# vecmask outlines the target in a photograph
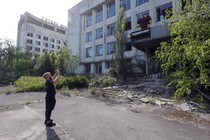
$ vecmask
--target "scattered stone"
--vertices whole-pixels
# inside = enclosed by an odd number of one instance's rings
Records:
[[[148,95],[144,94],[142,94],[138,96],[140,97],[138,98],[144,98]]]
[[[186,103],[183,103],[177,106],[182,110],[185,111],[190,111],[195,109],[193,106],[185,102]]]
[[[141,98],[140,101],[142,101],[144,103],[149,103],[151,101],[147,98]]]
[[[131,101],[133,101],[134,100],[132,94],[131,96],[130,94],[125,97]]]
[[[139,98],[139,96],[137,95],[133,95],[133,98]]]

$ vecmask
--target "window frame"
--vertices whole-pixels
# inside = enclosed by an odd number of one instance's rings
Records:
[[[88,47],[87,49],[86,47],[86,58],[91,58],[92,56],[92,47]],[[89,53],[89,51],[90,51],[90,52]]]
[[[165,16],[165,12],[168,10],[172,10],[173,8],[173,3],[171,2],[160,6],[156,8],[156,22],[158,22],[162,21],[162,19],[163,18],[164,20]],[[160,12],[157,11],[160,10]],[[161,18],[161,15],[163,17]]]
[[[126,24],[125,22],[126,26],[125,24],[125,30],[127,31],[132,29],[132,23],[131,19],[132,21],[131,17],[127,17],[126,20]],[[128,29],[128,27],[129,27],[129,28]]]
[[[99,39],[103,38],[103,27],[99,27],[101,28],[96,29],[96,39]]]
[[[103,44],[97,45],[95,46],[95,56],[103,56]],[[100,50],[101,49],[101,51]],[[101,53],[100,52],[101,52]]]
[[[96,23],[101,22],[103,19],[103,7],[102,6],[96,9]]]
[[[132,9],[131,8],[131,0],[120,0],[120,7],[124,7],[125,11]]]
[[[106,53],[107,55],[116,53],[116,47],[114,47],[116,44],[115,40],[114,42],[108,42],[106,45]]]
[[[86,44],[88,42],[92,42],[92,31],[88,32],[86,34]]]
[[[136,0],[136,6],[138,6],[146,3],[150,1],[148,0]],[[141,3],[141,1],[142,1],[142,2]]]
[[[115,1],[112,1],[108,3],[107,6],[107,18],[108,18],[112,17],[116,15],[116,6]]]
[[[92,12],[91,12],[87,14],[86,17],[86,28],[92,26]]]
[[[107,26],[107,36],[110,36],[115,34],[116,24],[117,23],[112,23],[108,25]]]

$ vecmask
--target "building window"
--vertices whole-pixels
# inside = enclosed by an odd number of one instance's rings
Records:
[[[40,52],[40,48],[36,47],[35,46],[35,51]]]
[[[41,55],[38,54],[35,54],[34,57],[37,58]]]
[[[86,15],[86,27],[88,27],[92,25],[92,13],[88,13],[90,14]]]
[[[103,12],[102,7],[101,7],[97,9],[96,12],[96,23],[102,21],[103,17]]]
[[[145,12],[140,13],[136,15],[137,20],[137,24],[138,24],[138,20],[141,18],[148,16],[149,16],[149,11],[145,11]]]
[[[107,43],[107,47],[106,51],[107,49],[107,54],[112,54],[116,52],[116,48],[115,44],[117,43],[114,42],[109,42],[111,43]]]
[[[44,47],[48,47],[48,43],[43,43],[43,45]]]
[[[55,41],[56,40],[52,38],[51,37],[50,42],[54,43]]]
[[[43,40],[48,41],[48,37],[45,37],[44,35]]]
[[[120,7],[122,7],[126,10],[127,10],[131,9],[131,0],[120,0]]]
[[[98,56],[102,56],[103,54],[103,45],[101,44],[102,45],[98,45],[96,46],[96,50],[95,55]]]
[[[130,17],[126,19],[125,31],[126,30],[131,30],[131,17]]]
[[[28,38],[29,37],[33,37],[33,33],[27,33]]]
[[[60,46],[57,46],[58,51],[60,48]]]
[[[103,37],[103,28],[100,28],[96,29],[96,39],[99,39]]]
[[[91,42],[92,40],[92,32],[88,32],[87,34],[86,32],[86,42]]]
[[[36,41],[36,45],[40,46],[41,44],[41,42],[40,41]]]
[[[43,49],[43,53],[49,51],[47,49]]]
[[[149,0],[136,0],[136,4],[137,6],[143,4],[147,2],[149,2]]]
[[[90,73],[91,71],[91,64],[85,64],[85,71],[86,73]]]
[[[61,44],[61,41],[59,40],[57,40],[57,44]]]
[[[88,47],[90,48],[86,48],[86,57],[92,57],[92,47]]]
[[[107,61],[106,63],[105,61],[105,68],[108,69],[111,67],[111,61]]]
[[[95,63],[95,73],[101,74],[102,72],[102,63],[100,61],[99,63]]]
[[[115,23],[113,23],[107,26],[107,36],[114,35],[115,31]]]
[[[54,46],[55,45],[51,44],[51,48],[54,48]]]
[[[27,39],[27,43],[30,44],[34,43],[33,42],[33,40],[29,39]]]
[[[50,53],[54,53],[54,50],[50,50]]]
[[[132,50],[132,46],[131,46],[130,42],[129,42],[125,44],[124,50],[127,51],[131,51]]]
[[[32,46],[27,46],[27,48],[26,46],[27,50],[32,50]]]
[[[37,39],[41,39],[41,35],[38,35],[37,33],[36,37]]]
[[[64,46],[67,46],[67,42],[64,42]]]
[[[107,16],[108,18],[114,16],[115,14],[115,1],[113,1],[107,4]]]
[[[161,21],[166,17],[167,11],[171,11],[172,13],[172,2],[161,6],[157,8],[157,22],[160,21]]]

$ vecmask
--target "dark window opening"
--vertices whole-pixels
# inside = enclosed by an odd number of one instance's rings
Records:
[[[162,6],[157,8],[157,21],[161,21],[165,18],[170,18],[172,15],[172,2],[164,5],[162,5]]]

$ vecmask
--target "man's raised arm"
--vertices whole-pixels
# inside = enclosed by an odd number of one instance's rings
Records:
[[[60,73],[58,69],[54,71],[56,72],[55,73],[52,78],[54,84],[57,84],[59,80],[60,76]]]

